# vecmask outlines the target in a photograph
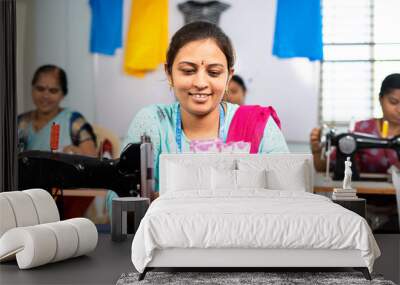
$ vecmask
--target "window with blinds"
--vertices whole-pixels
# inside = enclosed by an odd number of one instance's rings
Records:
[[[322,0],[324,59],[321,64],[320,91],[320,122],[338,126],[344,125],[353,119],[358,120],[382,116],[379,102],[379,91],[382,80],[391,73],[400,73],[400,26],[399,22],[400,0]]]

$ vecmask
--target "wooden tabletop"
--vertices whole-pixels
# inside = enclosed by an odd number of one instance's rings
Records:
[[[395,189],[393,188],[372,188],[354,187],[357,189],[357,193],[363,194],[382,195],[395,195]],[[331,192],[333,191],[333,187],[326,187],[316,186],[315,185],[314,190],[315,193],[320,192]]]
[[[78,189],[64,189],[63,191],[63,195],[65,196],[84,197],[106,197],[107,195],[107,191],[109,190],[103,189],[85,189],[82,188]],[[53,193],[53,195],[58,195],[62,194],[61,193],[59,189],[57,193]]]
[[[364,181],[352,181],[352,187],[357,189],[357,193],[363,194],[380,195],[395,195],[396,193],[395,189],[392,183],[386,182]],[[316,173],[314,176],[314,192],[332,192],[334,188],[342,188],[342,181],[335,181],[329,178],[327,180],[323,173]]]

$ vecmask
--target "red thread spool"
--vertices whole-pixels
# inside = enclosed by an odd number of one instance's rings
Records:
[[[59,146],[59,145],[60,125],[53,122],[52,127],[51,125],[50,141],[50,145],[51,151],[55,151],[58,150]]]
[[[102,147],[102,157],[104,157],[110,159],[113,157],[113,150],[112,143],[107,139],[106,138],[103,142]]]

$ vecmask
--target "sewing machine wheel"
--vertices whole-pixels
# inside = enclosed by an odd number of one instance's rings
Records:
[[[355,138],[349,135],[342,138],[338,141],[338,145],[341,152],[348,155],[352,154],[356,149],[356,143]]]

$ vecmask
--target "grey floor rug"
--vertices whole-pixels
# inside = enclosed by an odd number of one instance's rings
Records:
[[[144,280],[138,281],[139,273],[132,273],[122,274],[117,283],[117,285],[155,284],[159,285],[168,284],[176,285],[193,284],[221,284],[225,285],[240,284],[253,284],[282,285],[312,284],[343,285],[351,284],[395,285],[393,282],[384,280],[382,276],[372,275],[373,281],[366,280],[361,273],[357,272],[148,272]]]

